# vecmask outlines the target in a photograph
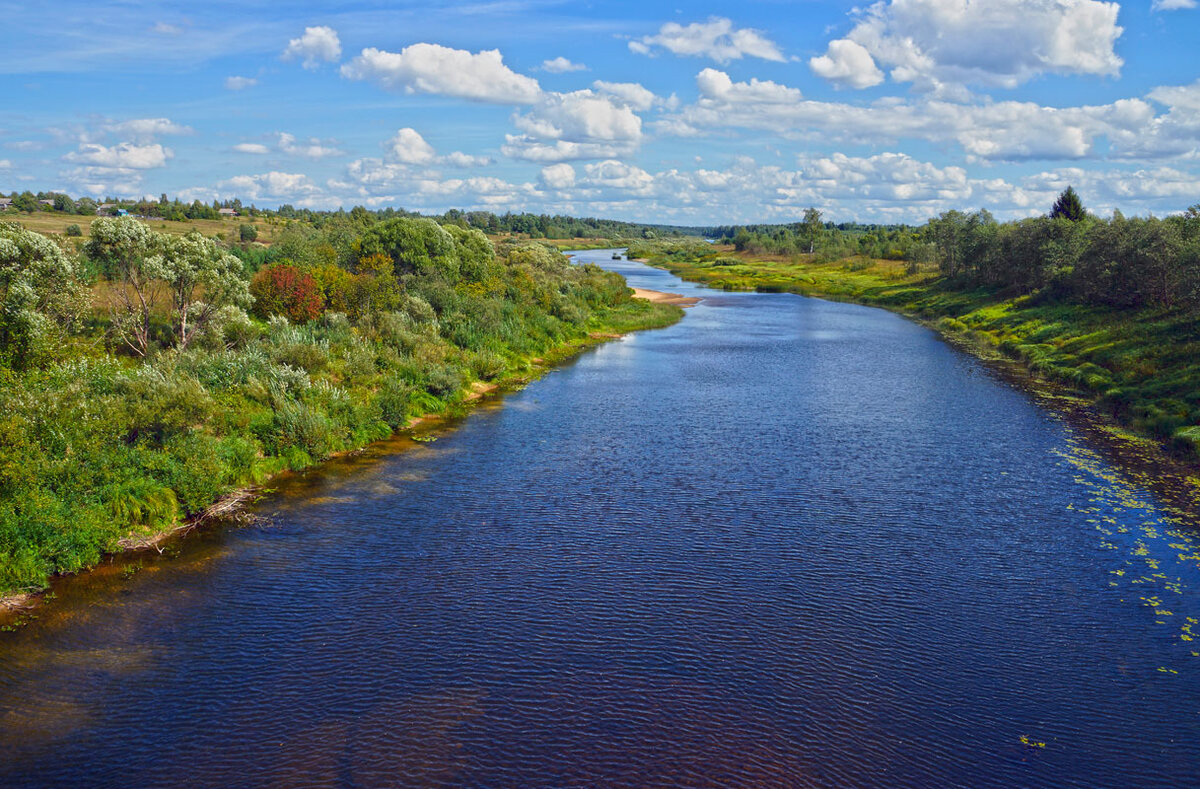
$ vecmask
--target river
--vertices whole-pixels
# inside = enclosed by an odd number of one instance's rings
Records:
[[[783,294],[720,294],[601,251],[578,254],[627,275],[631,285],[704,297],[679,325],[611,342],[416,442],[403,437],[283,482],[254,508],[262,521],[207,528],[156,552],[60,582],[33,622],[0,638],[0,786],[390,786],[1171,787],[1200,786],[1200,625],[1200,541],[1194,526],[1129,481],[1062,420],[929,331],[886,311]]]

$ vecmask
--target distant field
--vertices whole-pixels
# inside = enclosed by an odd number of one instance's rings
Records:
[[[241,224],[253,224],[258,230],[258,241],[269,245],[281,228],[282,224],[273,224],[264,219],[235,218],[216,220],[194,220],[183,222],[147,220],[146,224],[159,231],[176,235],[183,235],[196,229],[207,236],[219,235],[227,239],[231,233],[236,236]],[[0,221],[16,221],[28,229],[45,234],[65,235],[66,228],[73,224],[78,224],[85,237],[89,236],[90,224],[98,217],[70,215],[50,212],[17,213],[11,212],[0,212]]]

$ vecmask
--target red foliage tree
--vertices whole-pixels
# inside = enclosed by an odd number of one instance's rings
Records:
[[[283,315],[294,323],[306,323],[320,316],[324,306],[321,290],[316,281],[310,274],[290,265],[280,263],[269,266],[259,271],[251,281],[250,290],[254,298],[253,312],[261,318]]]

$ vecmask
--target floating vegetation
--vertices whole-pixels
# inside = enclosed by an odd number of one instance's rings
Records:
[[[1019,741],[1024,745],[1030,748],[1037,749],[1044,749],[1047,747],[1045,742],[1036,741],[1026,735],[1020,735]]]
[[[1126,556],[1119,566],[1109,571],[1108,587],[1119,591],[1124,583],[1140,590],[1135,598],[1140,606],[1152,612],[1154,625],[1170,626],[1180,607],[1190,610],[1181,615],[1185,622],[1172,636],[1182,645],[1194,643],[1197,637],[1192,625],[1200,624],[1200,614],[1193,606],[1197,605],[1184,592],[1200,585],[1200,539],[1185,526],[1194,516],[1169,506],[1153,503],[1136,473],[1121,473],[1105,462],[1097,452],[1072,439],[1067,449],[1058,455],[1077,470],[1076,482],[1088,491],[1087,506],[1074,505],[1067,508],[1081,516],[1100,533],[1099,547],[1124,551]],[[1164,666],[1158,672],[1173,674],[1178,671]],[[1168,606],[1164,600],[1173,594],[1175,602]],[[1194,657],[1199,654],[1189,648],[1188,653]]]

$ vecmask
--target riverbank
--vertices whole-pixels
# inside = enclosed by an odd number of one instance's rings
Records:
[[[657,291],[636,287],[632,289],[634,298],[646,300],[652,303],[673,305],[681,307],[691,307],[703,301],[698,297],[689,297],[679,294]]]
[[[686,260],[643,249],[644,261],[687,280],[729,291],[787,292],[886,308],[928,325],[953,344],[995,366],[1003,367],[1006,375],[1059,412],[1065,412],[1095,436],[1106,436],[1111,449],[1126,462],[1142,466],[1146,480],[1163,475],[1194,481],[1189,486],[1172,485],[1174,498],[1194,510],[1200,503],[1197,455],[1200,428],[1193,423],[1193,410],[1200,401],[1200,334],[1194,316],[1184,311],[1154,310],[1120,311],[1040,299],[1035,295],[1013,296],[984,289],[957,289],[934,271],[910,271],[903,262],[858,259],[828,263],[799,262],[793,258],[752,256],[721,247],[706,260]]]
[[[591,322],[587,332],[510,365],[510,371],[489,380],[474,380],[463,386],[454,398],[435,401],[440,407],[408,418],[402,426],[385,436],[376,436],[297,466],[280,468],[255,480],[254,484],[239,487],[226,493],[201,511],[188,517],[158,524],[156,528],[137,530],[117,541],[114,550],[104,552],[98,559],[75,572],[55,573],[58,577],[87,571],[110,556],[156,549],[171,538],[209,523],[235,518],[247,507],[256,501],[267,484],[285,475],[309,470],[333,459],[356,453],[377,442],[412,433],[444,419],[463,416],[483,401],[523,387],[552,369],[591,348],[637,331],[668,327],[682,318],[683,310],[671,303],[650,301],[646,306],[612,310],[602,319]],[[6,626],[35,608],[49,585],[42,588],[0,593],[0,626]]]

